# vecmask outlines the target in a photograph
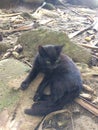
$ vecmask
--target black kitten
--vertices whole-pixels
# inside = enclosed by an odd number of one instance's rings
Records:
[[[26,114],[33,115],[38,115],[40,116],[45,115],[51,112],[62,109],[65,104],[70,102],[75,99],[74,98],[78,97],[80,92],[82,88],[82,82],[81,78],[80,73],[73,61],[67,56],[62,54],[61,53],[63,46],[61,45],[48,45],[44,46],[39,46],[38,51],[38,53],[35,59],[33,67],[31,71],[25,80],[22,82],[21,87],[22,90],[25,90],[29,85],[35,78],[38,74],[39,72],[44,73],[44,77],[37,90],[33,99],[37,103],[34,103],[31,109],[26,109],[25,112]],[[44,94],[44,90],[48,85],[50,88],[50,95],[46,95]]]

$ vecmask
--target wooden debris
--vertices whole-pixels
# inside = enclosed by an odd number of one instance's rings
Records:
[[[75,101],[77,103],[87,110],[93,114],[98,117],[98,107],[95,105],[84,99],[80,97],[78,98],[76,98]]]
[[[33,29],[33,23],[31,24],[22,26],[15,29],[8,30],[4,30],[3,33],[8,33],[8,34],[21,31],[25,31]]]
[[[98,97],[97,97],[93,99],[92,103],[97,104],[98,102]]]
[[[3,55],[2,59],[5,59],[10,57],[11,56],[12,56],[17,59],[21,58],[20,57],[20,55],[19,55],[23,49],[23,47],[19,44],[17,45],[13,48],[8,49],[6,53]]]
[[[93,31],[94,29],[97,33],[98,31],[98,17],[95,17],[94,19],[93,26]]]
[[[82,46],[87,48],[90,49],[94,50],[98,50],[98,47],[96,46],[91,45],[87,44],[81,44]]]
[[[79,31],[75,32],[71,34],[69,34],[69,38],[72,38],[81,34],[88,30],[93,28],[95,31],[98,31],[98,17],[97,20],[94,21],[90,26]],[[91,39],[90,38],[90,40],[91,40]]]
[[[0,15],[0,17],[10,17],[20,15],[23,13],[11,13],[13,14],[8,14]]]
[[[71,38],[72,38],[79,35],[92,28],[93,26],[94,25],[90,25],[89,27],[83,29],[76,32],[72,33],[68,35],[70,39]]]
[[[12,116],[14,117],[14,115],[11,116],[9,113],[9,111],[8,110],[3,110],[3,112],[0,113],[0,130],[19,130],[21,123],[20,121],[18,122],[18,121],[14,120],[14,118],[12,118]],[[17,108],[15,108],[15,112],[16,112]],[[13,120],[12,120],[13,119]]]
[[[7,52],[3,55],[2,59],[5,59],[10,57],[11,56],[11,52]]]
[[[98,77],[98,74],[94,74],[91,76],[95,77]]]
[[[92,100],[92,96],[91,95],[86,93],[82,93],[81,95],[80,93],[80,96],[86,99],[91,101]]]
[[[11,121],[15,119],[16,117],[17,111],[20,105],[20,102],[18,102],[15,107],[14,111],[13,112]]]
[[[83,89],[84,89],[89,92],[94,93],[94,90],[89,86],[85,84],[83,84]]]
[[[31,64],[26,60],[23,59],[23,62],[27,64],[28,66],[32,68],[32,64]]]

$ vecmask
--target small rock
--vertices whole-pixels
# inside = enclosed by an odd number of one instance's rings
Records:
[[[87,37],[84,39],[88,42],[92,41],[91,40],[91,37]]]
[[[15,51],[13,51],[12,54],[16,59],[19,59],[19,53]]]

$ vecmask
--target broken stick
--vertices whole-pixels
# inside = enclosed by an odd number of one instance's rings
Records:
[[[92,25],[89,26],[81,30],[75,32],[68,35],[70,39],[71,38],[72,38],[79,35],[92,28],[94,26]]]
[[[15,29],[9,30],[4,30],[3,33],[8,33],[8,34],[20,31],[27,31],[33,29],[33,27],[34,23],[30,23],[32,24],[22,26]]]
[[[95,105],[84,99],[80,97],[78,98],[76,98],[75,101],[77,103],[87,110],[93,114],[98,117],[98,107]]]
[[[98,50],[98,47],[93,45],[85,44],[81,44],[83,47],[94,50]]]
[[[94,91],[89,85],[83,84],[83,89],[84,89],[89,92],[94,93]]]

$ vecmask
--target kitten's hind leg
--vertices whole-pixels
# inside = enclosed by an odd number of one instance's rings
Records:
[[[52,97],[51,99],[51,95],[49,95],[43,94],[41,98],[41,101],[51,101]]]
[[[38,88],[35,94],[33,99],[34,101],[38,101],[41,100],[42,96],[43,97],[44,90],[49,84],[50,83],[49,76],[45,76],[42,81],[38,87]]]

